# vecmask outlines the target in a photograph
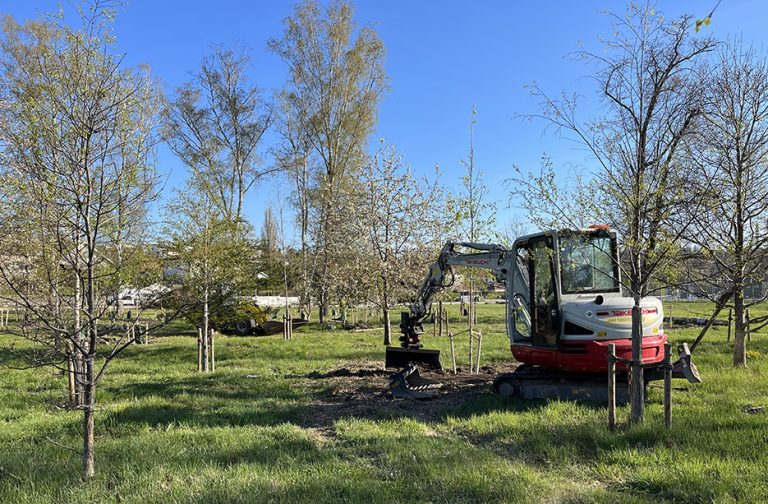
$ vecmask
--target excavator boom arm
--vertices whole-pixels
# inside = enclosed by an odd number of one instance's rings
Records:
[[[408,348],[420,348],[420,336],[423,332],[423,322],[429,313],[434,297],[446,287],[452,286],[453,278],[452,266],[460,266],[493,270],[498,281],[506,282],[506,278],[509,268],[508,261],[511,253],[499,245],[467,242],[449,242],[445,244],[436,260],[430,267],[426,276],[419,289],[415,300],[410,306],[409,312],[403,312],[400,328],[403,334],[401,338],[402,346]],[[471,252],[461,252],[456,249],[469,249]],[[446,285],[446,278],[450,276],[452,280]]]

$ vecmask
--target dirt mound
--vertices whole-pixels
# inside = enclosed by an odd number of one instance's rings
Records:
[[[320,389],[318,397],[307,410],[307,414],[302,420],[303,426],[315,428],[329,427],[336,421],[343,418],[381,419],[407,417],[427,422],[441,419],[447,410],[457,407],[480,394],[489,392],[491,384],[496,375],[512,371],[515,365],[490,365],[481,368],[479,374],[472,374],[460,367],[455,375],[449,371],[421,371],[422,376],[439,381],[442,385],[434,397],[428,400],[394,399],[388,391],[389,377],[394,373],[383,369],[380,362],[365,363],[351,363],[336,367],[324,373],[310,373],[302,377],[311,380],[311,387]]]

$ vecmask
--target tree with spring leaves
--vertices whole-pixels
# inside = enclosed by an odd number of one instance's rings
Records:
[[[585,123],[576,118],[576,96],[549,97],[538,85],[532,85],[532,94],[541,100],[543,111],[538,116],[556,127],[557,131],[586,146],[597,165],[591,184],[599,189],[598,199],[592,204],[596,215],[619,230],[624,242],[624,286],[635,300],[632,311],[631,420],[636,423],[644,419],[644,392],[641,348],[642,328],[641,301],[655,277],[673,257],[684,229],[675,226],[675,218],[685,206],[695,209],[702,205],[698,196],[680,190],[686,177],[681,160],[685,153],[684,147],[701,121],[704,103],[700,76],[696,72],[699,59],[715,47],[713,39],[693,35],[693,19],[689,16],[672,19],[665,18],[649,4],[630,4],[625,15],[613,15],[614,35],[603,42],[604,50],[600,52],[581,51],[576,55],[584,62],[598,67],[596,77],[605,113],[602,117]],[[549,214],[566,223],[571,222],[570,216],[560,211],[563,207],[552,196],[548,184],[536,177],[528,179],[521,177],[513,182],[518,186],[517,193],[531,192],[532,197],[521,199],[534,204],[528,209],[537,214]],[[540,175],[544,180],[555,180],[555,174],[550,168]]]
[[[342,211],[346,206],[343,201],[350,193],[354,172],[364,164],[366,143],[373,129],[379,101],[388,85],[383,67],[384,45],[374,30],[366,27],[356,31],[351,3],[335,0],[323,11],[316,1],[308,0],[297,5],[293,14],[284,20],[285,30],[282,38],[269,40],[268,47],[289,66],[290,77],[283,96],[285,106],[291,115],[285,127],[302,129],[312,157],[321,169],[313,176],[315,186],[309,207],[301,207],[318,224],[308,231],[312,236],[313,245],[311,281],[320,310],[320,321],[326,317],[334,288],[335,266],[341,253],[336,247],[345,244],[344,238],[336,239],[341,227],[350,217]]]
[[[277,166],[290,182],[293,187],[291,201],[295,207],[295,217],[300,247],[298,268],[299,272],[298,283],[300,311],[309,319],[311,314],[311,293],[312,263],[310,253],[310,212],[311,208],[314,170],[310,164],[312,160],[311,155],[312,149],[305,129],[301,127],[300,114],[286,92],[282,92],[279,96],[275,128],[280,139],[277,147],[273,149]]]
[[[114,289],[112,281],[121,277],[126,262],[110,260],[111,252],[128,243],[137,248],[141,242],[140,225],[146,205],[153,199],[156,179],[152,158],[158,94],[146,70],[126,68],[115,48],[110,26],[114,12],[99,2],[79,4],[80,26],[73,29],[59,14],[46,21],[20,25],[10,18],[3,19],[0,49],[3,137],[4,147],[0,161],[3,204],[1,222],[4,233],[0,245],[0,281],[11,295],[4,300],[18,305],[26,312],[18,335],[35,342],[35,351],[25,354],[32,366],[50,365],[65,370],[73,384],[73,406],[83,411],[82,479],[90,479],[95,472],[95,433],[96,389],[109,365],[132,341],[123,330],[105,344],[100,331],[109,332],[99,321],[106,319]]]
[[[166,234],[170,239],[170,246],[174,259],[172,263],[177,274],[173,281],[181,286],[175,300],[178,307],[189,307],[186,311],[202,331],[202,372],[211,371],[207,336],[212,328],[211,317],[213,313],[220,314],[237,306],[241,295],[245,294],[253,284],[252,271],[252,244],[248,238],[249,226],[230,219],[209,199],[206,191],[199,189],[196,184],[190,183],[182,190],[178,191],[176,199],[168,205]]]
[[[765,300],[765,295],[751,300],[746,300],[745,291],[766,281],[765,267],[768,262],[768,233],[764,217],[768,209],[768,64],[764,55],[735,41],[721,46],[715,61],[715,68],[707,80],[705,99],[706,114],[698,135],[692,146],[687,190],[701,195],[705,203],[698,212],[684,212],[682,220],[691,223],[685,235],[690,255],[690,266],[687,277],[696,295],[709,297],[716,302],[717,311],[730,304],[734,311],[734,365],[746,365],[746,308]]]
[[[269,170],[260,170],[258,150],[262,137],[272,123],[272,106],[261,98],[261,89],[247,81],[249,59],[243,52],[233,49],[218,48],[202,61],[200,70],[192,80],[182,85],[164,109],[164,135],[172,151],[193,171],[195,183],[224,218],[234,222],[241,222],[243,204],[248,191]]]
[[[449,195],[446,204],[448,216],[446,220],[448,224],[447,233],[450,239],[471,242],[490,241],[494,235],[493,230],[495,225],[496,203],[489,200],[488,190],[483,180],[482,173],[475,167],[474,152],[474,132],[476,124],[476,111],[473,107],[470,128],[470,145],[467,159],[460,161],[466,170],[466,174],[462,178],[462,189],[458,195]],[[469,315],[471,319],[471,324],[475,324],[475,287],[478,274],[475,269],[469,268],[467,272],[469,292]],[[469,338],[469,361],[471,366],[473,360],[473,335],[470,331]]]
[[[400,156],[392,146],[387,146],[382,142],[372,161],[361,172],[356,235],[363,237],[366,251],[363,256],[371,261],[365,265],[363,273],[370,278],[372,290],[376,294],[372,301],[382,310],[384,318],[384,345],[391,345],[390,309],[400,300],[405,299],[413,294],[412,286],[418,284],[439,245],[435,242],[440,236],[435,224],[442,209],[442,197],[437,175],[433,181],[416,176],[403,164]]]

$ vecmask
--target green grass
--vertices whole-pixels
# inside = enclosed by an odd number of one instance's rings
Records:
[[[64,376],[51,370],[0,370],[0,503],[169,502],[639,502],[768,501],[768,412],[747,414],[746,405],[768,406],[768,334],[754,334],[750,347],[753,357],[747,369],[733,369],[724,328],[713,328],[694,355],[705,383],[674,392],[672,430],[662,428],[661,389],[651,384],[645,425],[627,428],[628,409],[618,409],[623,428],[613,433],[606,429],[606,408],[577,403],[507,400],[493,395],[487,386],[464,403],[452,405],[425,420],[415,413],[430,402],[407,408],[383,408],[379,416],[363,410],[341,408],[356,399],[329,401],[334,384],[316,377],[339,365],[382,361],[381,330],[357,333],[320,331],[311,326],[297,331],[292,342],[277,336],[262,338],[220,338],[217,347],[217,372],[206,375],[196,373],[194,339],[186,336],[160,337],[149,345],[131,347],[109,370],[98,392],[96,479],[86,484],[79,482],[79,457],[45,438],[78,448],[81,415],[54,407],[64,393]],[[511,360],[500,306],[482,306],[478,317],[485,336],[483,363],[500,365]],[[673,341],[691,341],[699,329],[673,329]],[[428,330],[425,346],[447,350],[447,340],[436,341]],[[706,305],[694,306],[674,306],[675,312],[706,310]],[[457,351],[463,361],[467,346],[462,336]],[[0,347],[7,347],[13,338],[0,335]],[[0,359],[15,361],[7,351]],[[375,405],[388,405],[381,397]]]

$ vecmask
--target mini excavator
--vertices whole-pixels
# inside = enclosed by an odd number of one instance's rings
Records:
[[[541,232],[517,238],[511,250],[495,244],[447,242],[430,268],[408,312],[401,313],[401,347],[387,347],[386,368],[406,368],[413,375],[413,363],[440,370],[439,351],[422,348],[423,324],[429,317],[434,296],[454,283],[453,266],[488,269],[506,289],[506,325],[512,354],[520,364],[514,372],[496,376],[493,389],[501,395],[534,399],[543,398],[607,400],[606,374],[608,345],[614,343],[619,370],[626,370],[626,363],[631,361],[632,308],[635,300],[622,294],[617,234],[607,226],[599,225],[584,229]],[[667,338],[663,328],[663,312],[661,300],[655,297],[644,297],[641,302],[643,339],[642,356],[646,382],[663,377],[664,346]],[[673,364],[672,377],[688,379],[692,384],[701,381],[687,346],[683,344],[678,349],[681,358]],[[617,386],[617,400],[624,403],[629,395],[625,372]]]

